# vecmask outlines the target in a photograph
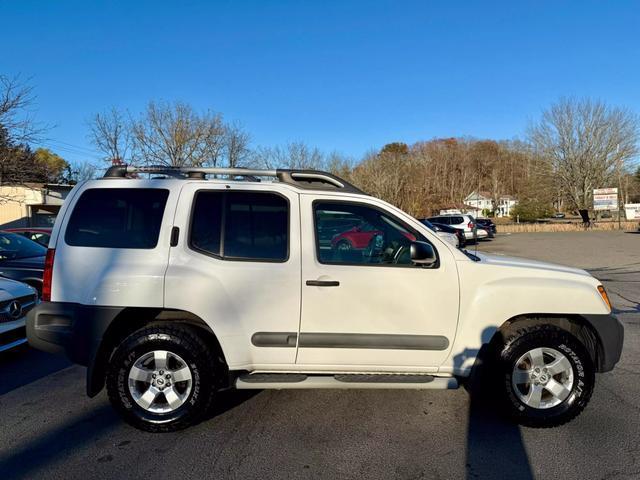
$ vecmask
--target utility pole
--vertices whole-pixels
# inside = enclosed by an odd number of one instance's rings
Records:
[[[617,194],[618,200],[618,229],[621,230],[621,211],[622,203],[621,205],[622,191],[622,161],[619,155],[619,144],[617,144],[616,151],[616,155],[618,155],[618,196]]]

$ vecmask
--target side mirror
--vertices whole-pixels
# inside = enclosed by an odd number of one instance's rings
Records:
[[[437,257],[435,252],[432,246],[428,243],[420,241],[416,241],[411,243],[410,248],[410,255],[412,263],[419,265],[427,266],[432,265],[437,261]]]

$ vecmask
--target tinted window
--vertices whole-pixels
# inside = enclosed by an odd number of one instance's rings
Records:
[[[191,247],[227,259],[285,261],[288,257],[288,234],[289,212],[287,199],[273,193],[257,193],[210,191],[208,192],[199,192],[196,197],[191,230]]]
[[[410,265],[409,245],[417,239],[424,241],[423,237],[403,224],[398,220],[375,208],[356,204],[327,202],[315,202],[314,207],[317,255],[321,263],[338,264],[369,264]],[[335,231],[335,225],[343,225],[339,231]]]
[[[9,259],[16,259],[32,257],[43,256],[46,254],[46,250],[43,246],[28,239],[21,235],[10,233],[0,233],[0,260]]]
[[[191,247],[203,251],[216,255],[220,255],[222,210],[224,193],[220,192],[197,192],[192,220],[191,231]]]
[[[285,198],[275,194],[265,193],[251,193],[229,192],[226,199],[226,208],[223,256],[236,258],[275,260],[284,261],[288,256],[288,204]]]
[[[73,246],[94,247],[147,249],[154,248],[157,244],[168,193],[166,189],[128,189],[106,188],[104,189],[92,189],[85,191],[77,202],[67,226],[65,237],[66,243]]]

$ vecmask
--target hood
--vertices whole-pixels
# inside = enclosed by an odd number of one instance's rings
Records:
[[[480,258],[481,262],[490,265],[509,267],[531,268],[549,271],[575,274],[592,277],[589,273],[582,269],[555,264],[522,258],[497,255],[491,255],[484,253],[479,252],[473,254],[479,258]]]
[[[34,257],[30,257],[14,259],[10,259],[0,260],[0,266],[4,268],[21,268],[40,269],[44,270],[45,256],[36,256]]]
[[[0,277],[0,302],[11,300],[15,298],[29,295],[33,295],[37,292],[33,288],[23,283],[9,279]]]

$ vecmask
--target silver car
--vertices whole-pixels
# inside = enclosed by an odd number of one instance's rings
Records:
[[[38,300],[37,293],[34,288],[26,284],[5,278],[0,278],[0,353],[23,344],[27,342],[25,326],[25,320],[27,312],[35,306]]]

